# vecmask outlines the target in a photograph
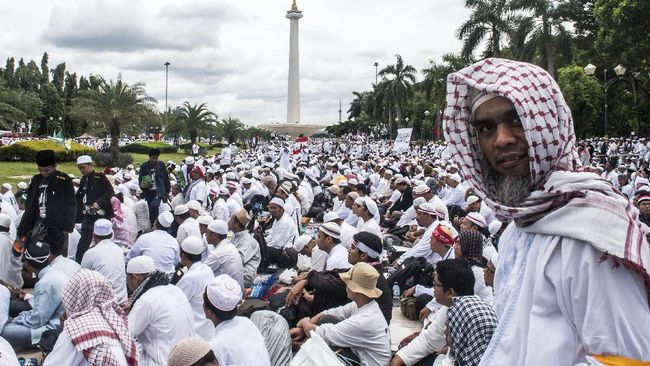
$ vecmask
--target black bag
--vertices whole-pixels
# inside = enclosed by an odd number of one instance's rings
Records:
[[[37,347],[42,351],[43,355],[47,355],[52,351],[57,340],[62,331],[62,327],[58,327],[54,329],[47,330],[42,333],[40,341],[37,343]]]

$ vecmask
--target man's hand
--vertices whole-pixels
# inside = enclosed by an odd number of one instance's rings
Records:
[[[294,303],[298,303],[297,302],[301,295],[302,296],[304,288],[306,285],[307,281],[305,280],[301,280],[293,286],[287,295],[285,302],[285,306],[289,306]]]
[[[410,297],[414,296],[416,287],[414,286],[404,291],[403,296],[406,297]]]
[[[425,306],[421,311],[419,315],[420,322],[421,321],[423,321],[430,315],[431,311],[428,307]]]
[[[393,265],[392,265],[394,269],[400,269],[398,268],[402,265],[398,262],[397,258],[393,263]]]

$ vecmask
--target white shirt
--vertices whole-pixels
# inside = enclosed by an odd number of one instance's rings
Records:
[[[214,338],[208,342],[220,365],[231,365],[270,366],[270,358],[262,336],[259,330],[252,321],[245,317],[235,316],[233,319],[219,323],[216,328]]]
[[[294,239],[298,236],[298,231],[296,223],[288,216],[286,212],[285,212],[282,217],[274,222],[271,228],[267,231],[266,240],[267,246],[281,250],[285,248],[292,247]]]
[[[388,327],[377,302],[373,300],[359,309],[354,301],[336,308],[325,310],[323,314],[332,316],[341,321],[336,324],[324,324],[317,327],[315,331],[329,345],[350,348],[353,353],[358,356],[361,364],[368,366],[385,366],[389,364],[391,355],[390,344],[390,337]]]
[[[193,311],[186,297],[180,289],[172,285],[154,287],[145,292],[135,303],[128,316],[129,328],[133,336],[141,348],[138,366],[151,366],[166,365],[171,348],[181,340],[195,335]]]
[[[398,351],[396,355],[400,357],[405,364],[409,366],[416,363],[425,357],[441,350],[446,344],[445,333],[448,307],[442,307],[435,315],[432,323],[422,330],[419,335],[415,338],[407,345]]]
[[[141,199],[134,203],[133,210],[136,217],[137,229],[138,231],[147,232],[151,230],[151,224],[148,204],[146,200]]]
[[[74,366],[89,366],[93,365],[86,360],[82,352],[78,351],[73,344],[68,332],[64,330],[60,334],[51,352],[44,361],[42,365],[45,366],[57,366],[61,365]],[[120,366],[128,366],[122,346],[116,344],[114,345],[108,345]],[[4,365],[2,361],[0,365]],[[0,356],[0,361],[3,359]]]
[[[441,197],[446,206],[455,205],[459,205],[462,209],[466,205],[465,200],[465,191],[461,189],[461,184],[454,188],[450,187],[445,196]]]
[[[72,232],[68,236],[68,253],[67,257],[73,260],[75,259],[79,240],[80,240],[80,234],[76,227],[75,227]],[[79,225],[81,224],[76,224]]]
[[[18,289],[22,288],[23,284],[23,279],[21,273],[23,264],[19,257],[14,256],[12,252],[13,241],[9,236],[9,232],[0,232],[0,279],[17,288]]]
[[[56,257],[50,264],[50,267],[65,275],[69,278],[77,272],[81,268],[79,264],[73,260],[61,255]]]
[[[179,225],[177,232],[176,240],[178,245],[182,244],[183,240],[188,237],[192,236],[200,238],[201,236],[200,230],[200,226],[197,220],[189,216],[183,223]]]
[[[9,289],[4,286],[0,286],[0,329],[3,329],[5,325],[9,318],[9,311],[11,295]],[[0,360],[2,360],[1,352],[0,354]]]
[[[371,217],[369,220],[364,222],[360,217],[357,226],[359,232],[368,232],[377,235],[380,239],[382,238],[382,234],[381,229],[379,225],[375,219]]]
[[[237,281],[243,289],[244,283],[244,271],[243,262],[238,250],[229,240],[224,239],[210,252],[204,261],[204,264],[210,268],[215,276],[222,274],[226,274]]]
[[[336,244],[330,251],[327,258],[326,265],[326,270],[348,269],[352,266],[348,261],[348,252],[342,244]]]
[[[207,187],[205,181],[200,181],[200,182],[193,186],[190,192],[189,196],[189,200],[194,200],[202,202],[200,203],[205,203],[207,199],[208,192]]]
[[[480,365],[573,365],[586,362],[586,356],[592,354],[618,355],[638,360],[650,360],[650,338],[647,333],[650,328],[650,314],[646,289],[642,278],[634,270],[619,266],[613,269],[611,260],[601,261],[602,254],[588,243],[558,236],[525,233],[511,223],[506,229],[502,237],[495,281],[495,309],[500,321]]]
[[[243,207],[235,198],[231,197],[229,197],[226,201],[226,205],[228,208],[228,218],[229,218],[243,208]],[[228,222],[225,220],[224,220],[224,221]]]
[[[427,261],[429,263],[433,265],[439,260],[440,260],[440,256],[432,252],[430,245],[431,234],[437,226],[438,222],[434,221],[432,224],[427,227],[422,236],[419,240],[414,246],[410,248],[397,259],[398,264],[402,264],[408,257],[424,257]]]
[[[212,206],[211,216],[216,220],[222,220],[226,222],[228,222],[231,215],[230,216],[230,211],[226,203],[226,201],[221,198],[219,198],[215,203],[213,207]]]
[[[174,238],[166,232],[162,230],[155,230],[151,232],[140,236],[136,242],[126,255],[125,260],[126,264],[131,259],[140,255],[146,255],[152,258],[157,269],[171,275],[174,273],[176,264],[180,263],[180,249],[178,244]]]
[[[20,365],[17,359],[17,357],[12,347],[4,338],[0,337],[0,365],[5,366],[18,366]]]
[[[123,304],[127,302],[126,274],[125,267],[122,263],[124,256],[122,249],[116,244],[109,240],[103,240],[86,251],[81,262],[81,267],[87,269],[99,272],[107,279],[114,291],[119,304]]]
[[[214,336],[214,326],[212,322],[206,318],[203,309],[203,296],[206,288],[214,277],[212,270],[207,266],[200,262],[195,262],[181,278],[176,285],[186,296],[193,310],[194,315],[195,329],[196,334],[207,342],[211,340]]]

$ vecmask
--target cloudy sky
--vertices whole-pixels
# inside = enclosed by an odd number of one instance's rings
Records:
[[[165,102],[165,61],[170,62],[168,103],[171,107],[188,100],[191,104],[204,102],[221,117],[235,117],[250,125],[286,120],[289,22],[284,16],[292,4],[289,0],[22,0],[0,8],[0,23],[4,24],[0,37],[0,54],[2,65],[7,57],[34,59],[38,64],[44,51],[50,55],[50,67],[65,61],[68,69],[82,75],[97,74],[114,80],[119,73],[127,83],[144,82],[150,95],[157,97],[161,111]],[[430,59],[439,60],[442,54],[460,51],[460,44],[453,33],[468,16],[462,0],[297,0],[304,16],[300,21],[301,121],[312,123],[331,123],[337,121],[339,98],[346,112],[352,92],[370,89],[375,77],[374,62],[379,62],[380,68],[395,61],[394,54],[400,53],[406,62],[420,70]]]

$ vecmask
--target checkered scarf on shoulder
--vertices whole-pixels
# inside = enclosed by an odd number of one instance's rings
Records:
[[[471,366],[478,365],[492,337],[497,326],[497,319],[496,314],[490,305],[485,302],[475,295],[469,296],[461,296],[453,298],[453,304],[448,310],[447,317],[447,324],[451,340],[451,352],[459,365]]]
[[[627,268],[633,268],[644,277],[647,289],[650,289],[650,245],[647,238],[650,229],[638,220],[638,211],[623,194],[618,191],[607,181],[592,173],[579,172],[580,163],[575,144],[575,137],[571,113],[556,82],[546,71],[535,65],[503,59],[489,58],[449,75],[447,85],[447,106],[444,113],[445,136],[454,159],[459,165],[464,176],[487,205],[494,209],[500,220],[513,221],[524,232],[566,237],[587,242],[603,253],[602,261],[610,257],[616,267],[620,262]],[[528,145],[529,164],[533,191],[518,207],[507,207],[495,199],[497,191],[495,181],[487,177],[490,168],[480,149],[476,132],[470,124],[471,114],[470,95],[487,93],[504,97],[512,102],[521,120]],[[567,225],[576,222],[580,225]]]
[[[131,337],[128,327],[128,317],[118,304],[110,283],[100,273],[80,268],[70,279],[62,291],[62,300],[67,316],[64,325],[64,329],[69,335],[75,348],[82,353],[84,357],[91,365],[104,366],[119,366],[120,364],[110,346],[119,346],[123,349],[128,365],[137,366],[137,354],[135,340]]]

